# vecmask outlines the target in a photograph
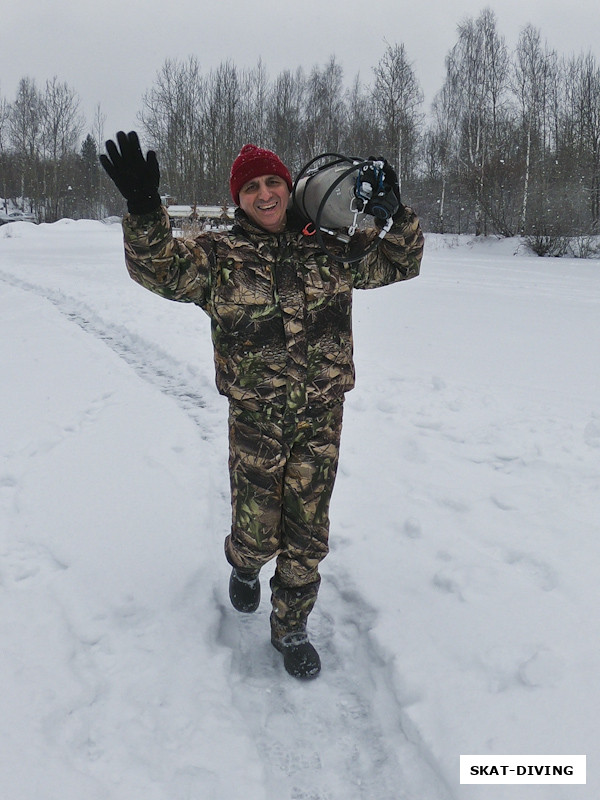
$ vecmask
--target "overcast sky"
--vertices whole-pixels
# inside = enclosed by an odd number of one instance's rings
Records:
[[[542,38],[562,55],[592,51],[600,61],[600,6],[597,0],[502,0],[488,3],[481,0],[302,0],[211,0],[142,0],[89,2],[68,0],[4,0],[0,17],[0,95],[12,102],[20,77],[34,77],[40,88],[54,75],[71,86],[81,98],[81,107],[90,128],[97,103],[106,116],[105,135],[113,137],[115,130],[140,127],[136,119],[143,93],[152,86],[154,78],[166,59],[197,57],[204,72],[230,58],[240,68],[254,66],[261,56],[271,78],[284,69],[324,64],[333,53],[344,69],[345,80],[349,84],[358,71],[366,84],[372,81],[372,72],[387,44],[403,43],[425,95],[427,107],[444,80],[444,57],[456,41],[456,25],[466,17],[476,17],[488,5],[496,14],[499,32],[513,49],[521,29],[529,22],[541,30]]]

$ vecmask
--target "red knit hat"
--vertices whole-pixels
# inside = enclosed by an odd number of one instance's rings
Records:
[[[245,144],[232,165],[230,176],[230,187],[231,195],[235,204],[239,206],[239,192],[246,183],[254,178],[264,175],[276,175],[284,179],[291,192],[293,184],[289,171],[276,154],[270,150],[261,148],[253,144]]]

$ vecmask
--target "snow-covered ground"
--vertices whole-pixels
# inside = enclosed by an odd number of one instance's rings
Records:
[[[51,225],[11,224],[0,228],[0,792],[3,800],[575,800],[600,797],[598,566],[600,554],[600,265],[596,261],[544,260],[516,251],[518,243],[428,236],[421,278],[354,297],[358,387],[348,395],[339,474],[332,507],[331,553],[322,566],[323,587],[309,626],[324,663],[321,677],[309,684],[289,679],[268,639],[268,576],[264,573],[264,600],[257,615],[239,616],[229,607],[222,543],[229,524],[225,402],[215,391],[208,319],[198,308],[166,302],[135,285],[124,271],[120,226],[64,220]],[[587,754],[587,786],[460,786],[459,754],[482,754]]]

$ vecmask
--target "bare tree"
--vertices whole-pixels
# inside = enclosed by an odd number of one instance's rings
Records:
[[[270,133],[272,147],[293,172],[297,172],[301,168],[303,156],[300,146],[302,119],[306,81],[302,68],[298,68],[295,73],[289,70],[284,71],[278,75],[272,88],[268,114],[268,126]]]
[[[43,100],[33,78],[25,77],[20,80],[15,100],[10,109],[9,128],[9,140],[17,155],[20,186],[20,200],[23,208],[27,197],[30,197],[30,210],[32,210],[32,198],[38,196],[38,173],[37,169],[41,156],[41,147],[43,116]]]
[[[103,217],[110,213],[111,208],[113,201],[118,209],[121,205],[120,194],[117,199],[117,194],[115,187],[106,174],[103,169],[99,168],[97,178],[97,215]],[[105,132],[106,114],[102,111],[101,104],[97,103],[94,110],[94,115],[92,120],[91,133],[94,142],[96,146],[97,153],[104,152],[105,140]]]
[[[178,199],[192,201],[198,199],[205,171],[204,127],[203,118],[205,103],[206,82],[201,73],[200,66],[195,57],[191,57],[183,63],[168,58],[158,73],[153,86],[142,98],[142,111],[138,115],[150,144],[159,154],[161,165],[162,188]]]
[[[66,205],[72,205],[74,193],[75,176],[68,174],[68,157],[75,153],[83,128],[83,119],[79,111],[80,101],[75,91],[55,76],[47,81],[41,103],[42,123],[41,136],[43,160],[42,171],[44,206],[44,218],[48,221],[53,221],[69,211]]]
[[[238,129],[239,115],[240,89],[238,71],[233,62],[227,61],[220,64],[218,68],[209,73],[206,84],[206,102],[203,125],[206,136],[206,157],[207,163],[206,186],[211,202],[225,203],[229,200],[228,181],[230,167],[242,143],[240,133]]]
[[[42,106],[42,139],[45,155],[53,161],[57,161],[68,153],[73,152],[76,148],[83,129],[83,119],[80,113],[80,101],[75,91],[55,76],[46,82]]]
[[[271,146],[271,134],[268,123],[270,96],[271,91],[267,72],[263,62],[260,58],[255,68],[241,73],[240,78],[240,94],[238,130],[240,139],[243,143],[256,143],[262,146]]]
[[[586,176],[583,185],[590,217],[591,230],[595,233],[600,232],[600,69],[593,55],[590,53],[573,60],[569,72],[573,78],[571,84],[571,91],[573,95],[576,126],[576,138],[578,153],[579,174]]]
[[[401,188],[404,180],[412,178],[415,172],[417,160],[418,131],[422,120],[420,110],[423,100],[423,94],[407,56],[404,44],[387,45],[385,53],[374,70],[375,82],[373,90],[374,102],[377,111],[383,146],[398,174]]]
[[[322,152],[339,152],[343,138],[343,130],[345,119],[345,112],[343,100],[343,69],[335,60],[335,56],[331,56],[324,68],[313,67],[306,85],[303,125],[303,156],[306,161]]]
[[[453,163],[457,163],[457,127],[459,116],[459,110],[457,106],[458,93],[450,87],[447,80],[445,85],[435,97],[433,105],[433,123],[430,129],[429,140],[429,152],[432,178],[438,177],[439,183],[439,195],[437,199],[437,230],[443,234],[446,230],[446,197],[448,181]]]
[[[100,103],[97,103],[94,112],[92,123],[92,133],[98,152],[101,152],[104,146],[105,138],[105,132],[104,134],[106,119],[106,114],[102,111]]]
[[[8,166],[8,156],[6,149],[8,142],[8,129],[10,114],[10,108],[8,103],[4,97],[0,96],[0,180],[1,178],[0,189],[4,206],[4,210],[8,211],[8,201],[7,194],[8,182],[7,178]]]
[[[540,163],[546,162],[551,146],[549,139],[550,126],[545,123],[548,118],[550,92],[556,77],[556,54],[546,47],[542,47],[540,31],[529,24],[521,32],[516,50],[513,71],[513,90],[519,105],[524,142],[523,189],[519,229],[522,234],[527,228],[528,210],[534,151],[538,150]]]
[[[476,234],[485,233],[484,204],[484,193],[486,182],[486,169],[495,153],[499,129],[500,113],[507,87],[509,61],[504,39],[497,34],[495,14],[489,9],[485,9],[476,20],[468,18],[458,26],[458,40],[446,59],[447,74],[445,88],[456,95],[453,105],[460,109],[459,130],[461,138],[461,157],[469,175],[469,188],[474,198],[474,213]]]
[[[370,155],[379,155],[384,149],[371,89],[363,85],[357,73],[351,86],[345,94],[346,115],[347,119],[343,149],[344,154],[349,156],[366,157]]]
[[[8,142],[8,129],[10,110],[8,103],[4,97],[0,96],[0,153],[3,152]]]

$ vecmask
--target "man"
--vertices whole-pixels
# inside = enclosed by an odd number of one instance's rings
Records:
[[[318,565],[328,552],[329,504],[337,469],[344,394],[354,386],[351,321],[351,301],[353,288],[374,288],[419,275],[424,240],[416,215],[400,203],[397,179],[389,165],[385,166],[386,187],[396,198],[393,226],[374,250],[366,246],[379,235],[379,229],[355,234],[352,244],[364,245],[368,255],[351,265],[331,256],[347,247],[332,240],[329,254],[303,229],[306,222],[289,203],[292,186],[291,174],[275,153],[253,145],[245,145],[231,167],[230,190],[237,209],[231,231],[208,232],[189,240],[175,239],[158,193],[159,169],[154,151],[143,156],[136,133],[117,133],[117,143],[108,140],[101,162],[127,201],[128,212],[123,221],[126,264],[132,279],[166,299],[195,303],[211,316],[217,389],[229,399],[229,462],[232,504],[232,528],[225,541],[225,554],[232,568],[228,590],[233,607],[242,612],[254,612],[260,603],[260,568],[276,556],[276,569],[270,584],[272,592],[271,642],[283,654],[286,671],[298,678],[314,677],[320,670],[320,658],[307,636],[306,623],[317,597],[320,580]]]

